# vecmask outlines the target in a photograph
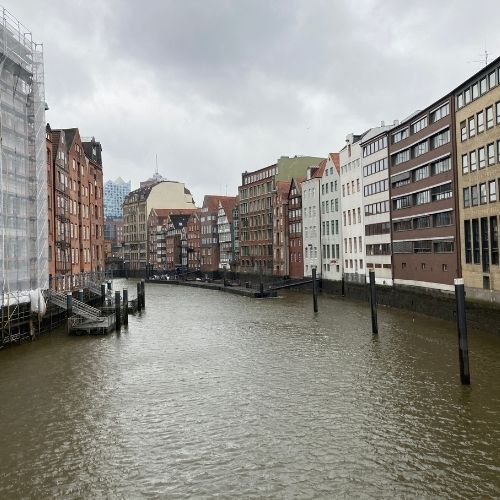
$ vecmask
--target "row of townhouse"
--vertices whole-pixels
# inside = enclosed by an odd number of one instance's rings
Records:
[[[243,172],[239,194],[240,253],[238,269],[242,272],[260,271],[270,275],[298,277],[311,275],[313,266],[327,279],[365,282],[369,270],[374,270],[378,284],[415,286],[452,291],[455,277],[463,277],[469,294],[481,298],[494,299],[500,295],[500,275],[498,233],[500,176],[500,57],[437,101],[399,122],[372,128],[360,134],[348,134],[343,149],[324,158],[302,157],[291,159],[283,157],[274,165],[252,172]],[[291,160],[297,161],[294,170],[287,166]]]
[[[238,252],[238,206],[235,197],[205,195],[202,207],[197,208],[190,192],[182,183],[161,179],[155,179],[128,194],[123,203],[124,224],[123,231],[124,238],[123,249],[125,270],[129,272],[146,273],[186,272],[193,271],[205,273],[212,273],[225,268],[234,268],[236,256]]]

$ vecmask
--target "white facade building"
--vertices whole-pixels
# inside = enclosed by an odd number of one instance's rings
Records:
[[[303,234],[303,248],[304,276],[311,276],[313,267],[316,267],[317,273],[321,273],[322,265],[321,242],[321,202],[320,198],[321,194],[321,180],[326,164],[326,160],[323,160],[319,166],[309,167],[307,171],[307,177],[302,186],[302,208],[303,224],[302,228]]]
[[[343,244],[344,274],[345,278],[351,281],[365,282],[364,225],[363,210],[362,173],[361,160],[362,155],[361,142],[363,135],[355,135],[351,133],[346,138],[346,144],[340,152],[341,183],[342,231]]]
[[[364,135],[361,143],[362,153],[364,234],[365,238],[365,264],[367,272],[374,269],[376,284],[393,285],[391,263],[391,237],[389,195],[388,152],[388,131],[392,126],[375,128]]]
[[[335,280],[342,280],[343,266],[342,252],[343,248],[342,241],[342,221],[340,167],[339,154],[335,153],[330,153],[327,158],[321,182],[320,200],[321,226],[321,235],[322,277],[326,279]]]

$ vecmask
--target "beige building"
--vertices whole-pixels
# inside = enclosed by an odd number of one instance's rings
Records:
[[[152,209],[184,209],[191,210],[195,209],[194,201],[190,192],[183,183],[172,181],[161,181],[155,184],[149,185],[133,191],[126,197],[123,205],[124,227],[123,233],[124,237],[124,263],[125,269],[134,271],[146,269],[147,264],[153,265],[153,262],[148,262],[148,255],[149,241],[147,220]]]
[[[499,79],[500,57],[458,87],[454,92],[457,156],[460,231],[461,235],[461,256],[462,274],[467,292],[469,296],[491,300],[500,300],[500,276],[498,230],[500,207],[498,197],[500,178],[499,170],[500,162],[500,92]]]

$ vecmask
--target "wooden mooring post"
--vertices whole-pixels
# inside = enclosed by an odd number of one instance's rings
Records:
[[[120,330],[121,324],[121,300],[120,291],[116,289],[115,294],[115,318],[116,330]]]
[[[312,280],[313,300],[313,309],[316,314],[318,311],[317,290],[316,269],[316,267],[312,267]]]
[[[372,334],[378,334],[377,306],[376,298],[375,277],[375,272],[372,270],[369,271],[370,295],[371,314],[372,326]]]
[[[123,292],[123,322],[124,326],[128,325],[128,289],[124,287]]]
[[[78,294],[78,301],[83,302],[84,302],[84,293],[83,289],[79,289]]]
[[[141,283],[139,282],[137,282],[137,310],[139,313],[142,309],[141,296]]]
[[[143,279],[141,279],[141,292],[142,304],[142,308],[145,309],[145,301],[146,303],[145,296],[145,280]]]
[[[457,308],[457,324],[458,334],[459,354],[460,376],[462,385],[470,385],[469,355],[466,319],[465,294],[463,278],[458,278],[454,280],[455,288],[455,293]]]
[[[105,304],[106,294],[106,285],[105,283],[101,283],[101,305],[103,308]]]

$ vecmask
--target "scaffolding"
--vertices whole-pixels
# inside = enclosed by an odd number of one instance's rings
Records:
[[[12,332],[12,328],[21,324],[27,313],[33,292],[48,288],[48,232],[47,177],[45,150],[45,110],[43,56],[43,46],[33,42],[31,32],[5,9],[0,7],[0,115],[0,272],[1,339],[2,343]]]

